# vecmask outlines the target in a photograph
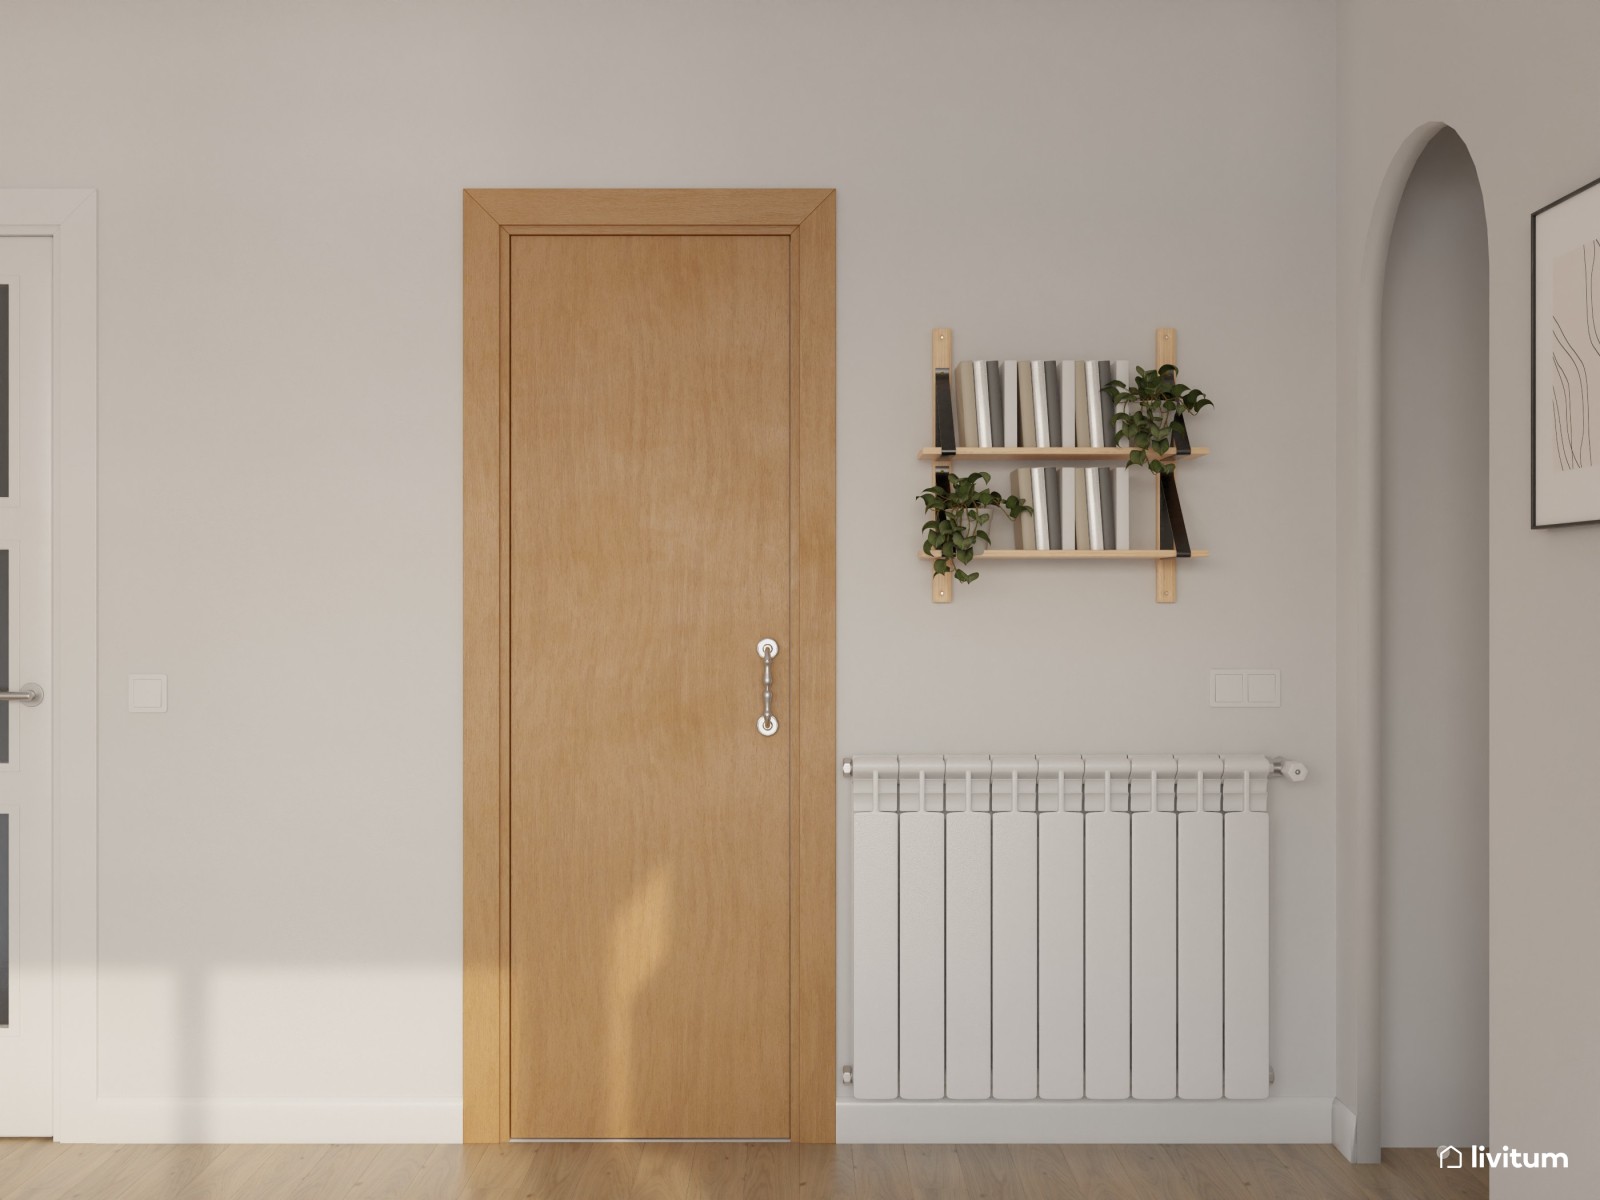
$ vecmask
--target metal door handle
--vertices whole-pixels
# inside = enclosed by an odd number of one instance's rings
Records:
[[[0,702],[14,703],[20,703],[27,707],[37,707],[44,699],[43,690],[38,684],[23,684],[20,689],[0,691]]]
[[[757,651],[763,663],[763,713],[757,720],[758,731],[764,736],[772,736],[778,731],[779,725],[777,718],[772,713],[772,661],[778,653],[778,643],[769,637],[758,641]]]

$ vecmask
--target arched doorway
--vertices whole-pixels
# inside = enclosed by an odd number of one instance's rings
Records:
[[[1467,1145],[1488,1140],[1488,252],[1482,192],[1469,151],[1456,132],[1446,126],[1428,140],[1406,182],[1396,211],[1384,271],[1379,361],[1379,735],[1381,1141],[1383,1146]]]
[[[1436,121],[1419,127],[1399,146],[1376,196],[1350,332],[1356,354],[1351,392],[1340,415],[1339,503],[1338,854],[1338,1003],[1335,1143],[1352,1161],[1377,1162],[1382,1149],[1457,1120],[1471,1124],[1438,1140],[1459,1143],[1487,1131],[1487,789],[1481,756],[1486,743],[1487,443],[1487,253],[1481,190],[1467,150],[1453,130]],[[1458,1088],[1446,1105],[1428,1078]],[[1440,618],[1442,629],[1411,631],[1425,616]],[[1429,754],[1450,756],[1450,767],[1430,771]],[[1421,892],[1430,878],[1446,880],[1437,893]],[[1422,1029],[1409,1041],[1415,1023],[1429,1021],[1439,1038]],[[1385,1120],[1385,1100],[1398,1109],[1395,1123]],[[1460,656],[1462,662],[1440,665],[1440,655]]]

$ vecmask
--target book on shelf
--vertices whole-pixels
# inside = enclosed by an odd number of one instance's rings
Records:
[[[1086,470],[1078,469],[1073,474],[1074,498],[1075,549],[1086,550],[1091,548],[1088,499],[1088,475]],[[1075,419],[1076,446],[1089,446],[1086,362],[1076,360],[1073,365],[1073,399]]]
[[[1056,444],[1051,439],[1051,433],[1048,408],[1048,387],[1043,360],[1032,360],[1027,363],[1030,378],[1029,397],[1031,401],[1036,438],[1031,444],[1040,447],[1046,447]]]
[[[958,444],[963,447],[977,446],[977,419],[974,365],[971,361],[962,361],[957,366],[955,374],[955,400],[957,423]]]
[[[1114,486],[1114,538],[1112,549],[1131,549],[1130,506],[1130,475],[1126,463],[1112,471]],[[1113,380],[1126,386],[1132,383],[1130,364],[1127,360],[1117,360],[1113,368]],[[1108,444],[1115,446],[1120,440],[1115,414],[1123,409],[1113,403],[1111,407],[1113,416]]]
[[[935,371],[935,443],[942,451],[951,451],[957,447],[957,429],[951,376],[952,372],[945,367]]]
[[[1037,549],[1036,530],[1033,513],[1024,512],[1013,521],[1015,548],[1019,550]],[[1010,474],[1011,495],[1034,507],[1033,484],[1033,471],[1028,468],[1014,468]]]
[[[1087,482],[1090,549],[1102,550],[1107,548],[1105,538],[1111,493],[1108,483],[1103,478],[1106,473],[1104,468],[1094,466],[1085,468]],[[1090,360],[1085,362],[1087,419],[1089,434],[1088,446],[1105,447],[1104,412],[1101,397],[1101,361]]]
[[[1003,365],[1000,360],[989,360],[985,363],[987,370],[987,392],[989,405],[991,441],[992,446],[1003,446],[1007,444],[1004,439],[1003,384]]]
[[[1016,367],[1016,418],[1018,422],[1018,446],[1041,446],[1046,444],[1038,440],[1038,411],[1034,407],[1034,364],[1020,361]]]
[[[1061,384],[1058,361],[1050,360],[1039,364],[1045,388],[1046,400],[1045,408],[1048,420],[1049,445],[1055,447],[1069,446],[1075,444],[1066,435],[1063,417]]]
[[[1046,515],[1046,535],[1041,547],[1056,550],[1067,548],[1064,539],[1068,536],[1063,525],[1063,500],[1061,488],[1062,479],[1059,468],[1039,467],[1034,469],[1034,485],[1036,494],[1042,494],[1045,501],[1043,508]]]
[[[1007,360],[1002,365],[1002,391],[1003,445],[1010,447],[1023,445],[1019,439],[1018,386],[1018,363],[1014,360]]]
[[[1095,363],[1096,373],[1090,397],[1092,414],[1098,412],[1100,437],[1094,444],[1101,447],[1115,446],[1116,436],[1114,415],[1115,409],[1108,388],[1113,381],[1113,362],[1098,359]],[[1100,499],[1101,549],[1116,549],[1115,533],[1116,524],[1116,479],[1120,473],[1116,468],[1102,467],[1097,469]]]
[[[1076,429],[1076,363],[1071,360],[1058,360],[1049,364],[1048,381],[1051,387],[1049,407],[1055,433],[1053,444],[1071,448],[1078,444]],[[1073,468],[1055,468],[1052,487],[1057,507],[1057,524],[1052,541],[1053,548],[1077,549],[1076,489],[1078,485],[1078,474]]]
[[[1051,381],[1056,363],[1045,360],[1028,360],[1019,366],[1019,375],[1025,375],[1022,389],[1028,408],[1023,411],[1022,421],[1032,427],[1033,440],[1028,444],[1040,447],[1060,446],[1061,426],[1059,380]],[[1042,466],[1030,467],[1035,547],[1039,549],[1059,549],[1063,547],[1061,520],[1060,476],[1056,470]],[[1055,400],[1055,411],[1051,409],[1052,393]]]
[[[1075,380],[1077,365],[1073,360],[1061,360],[1051,364],[1053,371],[1051,378],[1054,386],[1051,403],[1052,416],[1060,422],[1060,437],[1054,444],[1066,447],[1079,446],[1076,424],[1076,391]]]
[[[1081,469],[1073,467],[1052,468],[1055,474],[1055,486],[1059,509],[1058,513],[1060,538],[1060,545],[1056,547],[1053,538],[1052,543],[1054,548],[1070,550],[1087,548],[1077,542],[1077,532],[1079,524],[1076,510],[1077,502],[1077,492],[1082,475]]]
[[[974,378],[974,400],[976,439],[972,444],[981,447],[991,447],[995,444],[992,432],[988,385],[989,384],[988,365],[984,360],[973,360],[972,367]]]

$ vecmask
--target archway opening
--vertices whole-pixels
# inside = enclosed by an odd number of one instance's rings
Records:
[[[1470,154],[1459,136],[1446,126],[1433,136],[1417,159],[1398,204],[1384,268],[1378,394],[1379,738],[1381,1145],[1394,1146],[1486,1143],[1488,1135],[1488,251],[1482,192]]]

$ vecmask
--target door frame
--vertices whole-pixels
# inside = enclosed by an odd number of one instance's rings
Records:
[[[52,680],[44,703],[52,706],[53,942],[53,1135],[57,1141],[91,1140],[97,1096],[97,732],[98,702],[97,613],[97,197],[94,189],[0,189],[0,236],[42,236],[52,239],[53,278],[51,419]]]
[[[833,1143],[836,981],[835,590],[835,192],[827,189],[469,189],[464,192],[463,402],[464,674],[463,1141],[482,1144],[510,1140],[510,629],[510,379],[509,267],[512,236],[523,235],[754,234],[789,237],[791,302],[790,589],[794,647],[786,649],[792,710],[784,718],[790,729],[790,1140]]]

